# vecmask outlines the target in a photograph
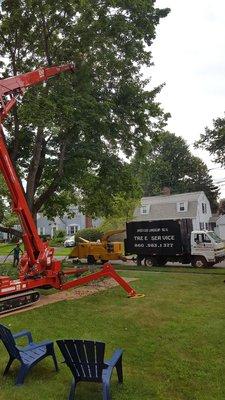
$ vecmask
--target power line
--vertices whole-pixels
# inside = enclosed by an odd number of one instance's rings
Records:
[[[208,170],[208,171],[217,170],[225,170],[225,168],[223,167],[214,167],[209,169]]]

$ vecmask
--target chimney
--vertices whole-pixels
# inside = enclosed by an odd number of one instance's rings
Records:
[[[162,193],[164,196],[168,196],[171,195],[171,188],[169,187],[165,187],[167,186],[163,187],[162,192]]]
[[[92,218],[89,216],[85,215],[85,228],[92,228],[93,227],[92,222]]]

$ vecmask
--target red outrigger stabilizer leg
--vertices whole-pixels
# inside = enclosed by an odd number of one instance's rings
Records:
[[[62,284],[61,288],[59,289],[64,290],[69,289],[77,286],[85,284],[91,282],[89,281],[97,280],[102,277],[110,277],[114,279],[128,294],[129,297],[133,297],[137,296],[137,294],[135,290],[116,272],[110,263],[104,263],[102,270],[83,277],[79,277],[78,279],[70,281],[66,283]]]

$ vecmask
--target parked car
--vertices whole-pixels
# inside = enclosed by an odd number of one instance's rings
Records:
[[[70,236],[72,237],[67,237],[65,241],[64,242],[64,247],[71,247],[75,246],[75,240],[74,236]]]

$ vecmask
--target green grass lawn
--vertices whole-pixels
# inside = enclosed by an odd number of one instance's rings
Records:
[[[58,256],[68,256],[72,250],[72,247],[66,248],[62,246],[60,247],[56,247],[55,250],[55,255]]]
[[[8,244],[0,243],[0,256],[7,256],[10,252],[15,246],[15,244]]]
[[[15,246],[15,244],[8,244],[0,243],[0,256],[6,256],[12,251]],[[55,250],[55,255],[58,256],[66,256],[71,252],[72,248],[66,248],[62,246],[63,247],[56,247]],[[21,247],[23,250],[23,246],[21,243]]]
[[[140,278],[132,284],[138,292],[145,293],[145,297],[140,299],[128,299],[123,291],[119,288],[114,289],[75,301],[64,301],[16,315],[2,318],[1,322],[8,326],[15,332],[27,328],[31,330],[36,340],[64,338],[79,338],[101,340],[107,342],[107,357],[117,347],[124,348],[124,384],[118,387],[115,373],[112,380],[112,399],[123,400],[221,400],[225,398],[225,364],[224,360],[225,346],[225,320],[224,315],[225,295],[224,272],[217,275],[214,271],[203,274],[194,273],[191,269],[188,273],[164,272],[147,271],[124,271],[123,275]],[[0,400],[58,400],[67,399],[70,381],[70,373],[64,364],[60,364],[60,373],[54,373],[51,359],[46,359],[36,366],[27,378],[23,387],[17,388],[13,386],[17,370],[16,362],[8,377],[0,377]],[[77,390],[77,400],[97,400],[102,398],[100,385],[80,383]],[[1,358],[0,369],[1,374],[7,359],[7,355],[2,345],[0,345]],[[56,349],[59,362],[63,358]]]

